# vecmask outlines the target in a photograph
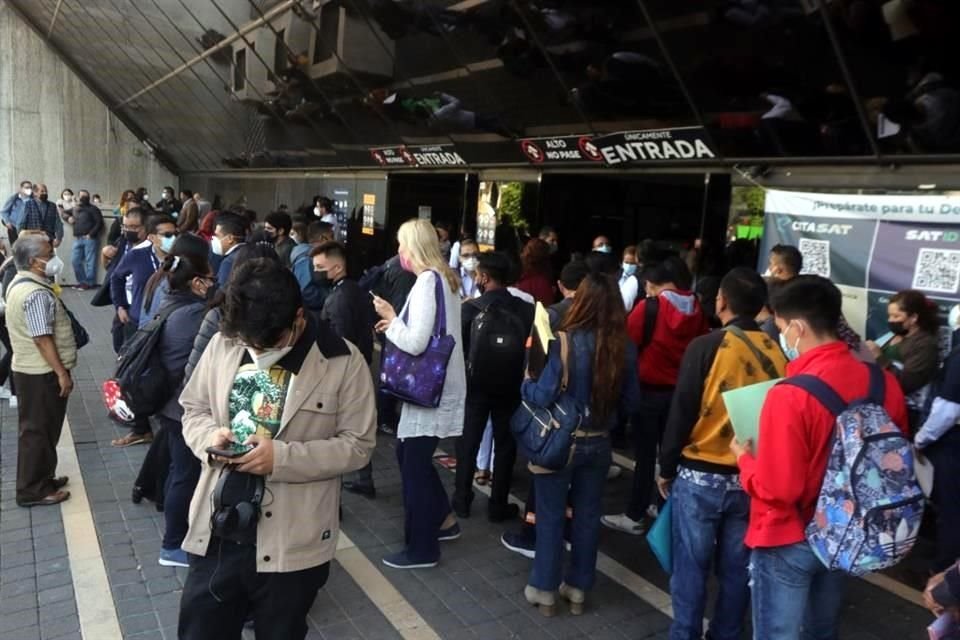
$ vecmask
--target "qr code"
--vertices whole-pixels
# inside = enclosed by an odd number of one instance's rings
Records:
[[[830,242],[827,240],[817,240],[805,238],[799,240],[799,249],[803,258],[803,266],[802,273],[817,275],[826,278],[830,278],[831,274],[830,249]]]
[[[946,293],[956,293],[960,287],[960,251],[930,248],[921,248],[919,253],[915,270],[912,287],[916,289]]]

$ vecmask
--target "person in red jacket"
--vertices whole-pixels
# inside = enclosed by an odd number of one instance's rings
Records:
[[[779,385],[770,389],[761,412],[756,452],[752,442],[735,442],[730,446],[737,457],[741,482],[751,501],[750,517],[745,542],[752,550],[751,559],[752,610],[754,638],[765,640],[794,640],[801,637],[822,640],[835,640],[842,601],[845,574],[825,569],[806,541],[805,528],[814,513],[829,458],[836,418],[808,392],[795,386]],[[837,334],[842,302],[841,292],[828,279],[804,274],[772,290],[771,301],[782,347],[789,360],[787,376],[814,375],[830,386],[848,403],[868,396],[869,366],[858,360]],[[907,414],[904,396],[894,376],[885,371],[885,409],[897,426],[907,433]]]
[[[515,284],[516,288],[532,296],[537,301],[548,307],[556,301],[556,292],[552,275],[550,247],[545,241],[538,238],[533,238],[526,243],[521,254],[522,270],[520,280]]]
[[[639,355],[637,365],[641,391],[639,405],[631,417],[636,460],[631,497],[626,511],[620,514],[604,516],[601,521],[606,527],[633,535],[642,535],[646,529],[645,516],[654,494],[655,470],[658,449],[664,432],[684,352],[693,339],[708,332],[708,323],[695,294],[688,291],[692,278],[684,262],[678,258],[664,261],[645,272],[643,276],[648,297],[637,305],[628,317],[627,328],[629,337],[638,347]]]

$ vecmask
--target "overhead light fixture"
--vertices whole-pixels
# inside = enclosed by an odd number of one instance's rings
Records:
[[[937,184],[933,183],[928,183],[924,184],[920,184],[916,187],[921,190],[933,190],[937,188]]]

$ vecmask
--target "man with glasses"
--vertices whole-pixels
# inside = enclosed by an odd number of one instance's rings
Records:
[[[148,280],[157,271],[176,240],[177,228],[173,218],[164,214],[148,217],[146,227],[146,239],[125,254],[110,275],[111,296],[125,340],[134,335],[139,325],[144,293]],[[153,439],[148,420],[138,419],[131,434],[113,441],[114,446],[125,447],[137,444],[149,444]],[[129,214],[124,219],[124,233],[129,243],[141,238],[144,230],[137,220],[129,220]]]

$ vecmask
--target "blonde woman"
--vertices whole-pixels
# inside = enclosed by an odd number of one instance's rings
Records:
[[[405,515],[405,550],[383,558],[384,565],[399,569],[426,568],[437,566],[440,555],[439,541],[454,540],[460,536],[460,528],[451,510],[446,494],[432,459],[440,438],[460,436],[462,432],[466,391],[464,356],[459,338],[460,316],[459,279],[443,258],[436,233],[429,221],[414,219],[403,224],[398,232],[399,256],[402,267],[418,277],[400,314],[385,300],[375,297],[374,304],[380,319],[376,329],[384,333],[389,341],[403,351],[415,356],[424,353],[432,335],[439,310],[436,298],[436,278],[441,277],[447,330],[458,341],[449,360],[440,405],[434,409],[403,403],[397,434],[397,456],[401,472]]]

